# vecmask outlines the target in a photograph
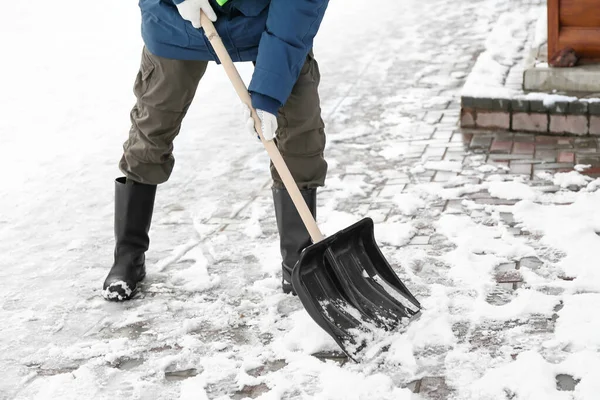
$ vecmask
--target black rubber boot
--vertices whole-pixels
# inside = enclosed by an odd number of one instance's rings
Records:
[[[103,295],[107,300],[118,301],[128,300],[135,295],[138,283],[145,278],[145,257],[144,253],[148,250],[149,242],[148,234],[150,227],[157,185],[135,183],[123,177],[115,180],[115,237],[116,243],[114,257],[114,263],[103,285]]]
[[[291,283],[291,274],[292,270],[299,258],[302,250],[312,244],[309,234],[304,225],[298,212],[297,211],[287,190],[273,188],[273,195],[276,217],[280,239],[280,246],[282,258],[282,289],[284,293],[291,293],[295,294]],[[313,216],[316,218],[316,189],[301,190],[302,195],[306,202]]]

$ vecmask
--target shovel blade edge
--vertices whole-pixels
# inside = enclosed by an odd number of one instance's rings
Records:
[[[332,337],[349,356],[365,344],[356,342],[355,336],[369,324],[388,330],[394,329],[403,319],[410,318],[419,313],[421,307],[419,303],[397,276],[381,252],[375,241],[373,220],[366,218],[353,225],[306,248],[292,272],[292,285],[310,316]],[[348,351],[347,347],[351,347],[354,351]]]

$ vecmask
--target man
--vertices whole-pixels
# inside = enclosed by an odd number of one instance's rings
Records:
[[[140,0],[142,15],[142,35],[145,43],[140,68],[134,87],[137,101],[131,112],[132,124],[119,167],[125,176],[115,181],[115,233],[116,243],[113,266],[103,285],[103,295],[110,300],[128,300],[135,294],[138,284],[145,276],[145,254],[149,246],[149,231],[157,185],[167,181],[174,166],[173,143],[209,61],[217,59],[200,26],[201,10],[213,21],[233,61],[254,61],[255,69],[249,89],[253,107],[257,110],[266,140],[275,140],[312,213],[316,215],[316,188],[324,185],[327,168],[323,155],[325,144],[324,125],[320,115],[318,88],[320,77],[317,63],[312,54],[312,45],[329,0]],[[282,258],[282,291],[291,293],[290,274],[302,250],[310,244],[310,238],[276,170],[271,166],[274,204],[279,233]]]

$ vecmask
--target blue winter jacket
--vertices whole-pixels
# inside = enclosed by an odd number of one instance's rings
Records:
[[[249,89],[251,93],[253,106],[275,114],[280,107],[286,102],[297,79],[318,30],[329,0],[231,0],[221,8],[212,0],[210,1],[218,16],[215,26],[233,61],[256,61],[255,69]],[[181,17],[175,5],[185,0],[140,0],[139,4],[142,12],[142,35],[146,46],[151,53],[166,58],[188,60],[216,60],[216,55],[201,29],[196,29]]]

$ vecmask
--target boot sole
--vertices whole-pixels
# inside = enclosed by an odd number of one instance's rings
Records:
[[[123,281],[117,281],[112,283],[106,288],[102,291],[102,295],[106,301],[121,302],[131,300],[139,291],[139,284],[145,277],[145,272],[136,283],[132,290],[127,283]]]
[[[298,296],[293,288],[292,284],[285,281],[282,281],[282,290],[284,294],[291,294],[294,296]]]

